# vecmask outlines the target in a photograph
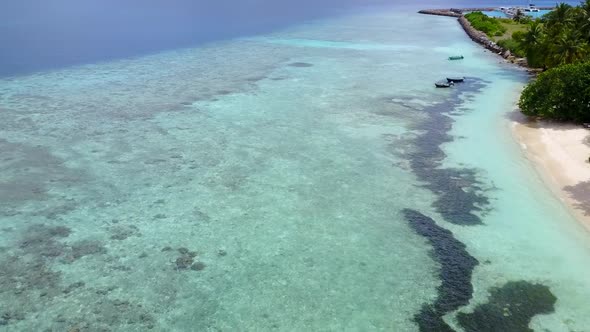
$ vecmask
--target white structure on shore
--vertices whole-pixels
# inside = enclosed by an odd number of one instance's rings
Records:
[[[539,9],[529,0],[529,2],[528,6],[524,7],[517,7],[519,6],[511,7],[500,7],[499,10],[505,14],[510,18],[512,18],[517,15],[518,11],[521,11],[523,14],[535,12],[539,12]]]

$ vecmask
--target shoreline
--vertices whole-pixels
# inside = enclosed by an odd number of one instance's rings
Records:
[[[525,158],[530,162],[541,178],[544,184],[586,231],[590,232],[590,130],[574,124],[560,123],[553,121],[532,119],[527,117],[516,110],[512,114],[511,131],[513,138],[519,145]],[[465,32],[473,41],[500,56],[509,63],[517,65],[534,74],[538,69],[528,67],[526,60],[517,59],[490,39],[483,33],[475,29],[463,15],[463,11],[486,10],[490,8],[471,8],[467,9],[444,9],[422,10],[418,13],[430,15],[445,16],[456,18]]]
[[[511,129],[512,136],[519,145],[524,155],[532,164],[544,183],[569,212],[581,225],[586,231],[590,232],[590,131],[578,125],[559,123],[554,121],[531,119],[517,111],[514,111]],[[516,59],[481,32],[472,27],[468,20],[463,15],[463,11],[488,10],[490,8],[471,8],[467,9],[443,9],[419,10],[420,14],[455,17],[467,35],[475,42],[500,56],[510,63],[525,67],[530,72],[535,72],[534,68],[527,67],[526,58],[523,62]]]
[[[525,156],[532,164],[546,185],[588,232],[590,232],[590,168],[588,160],[590,156],[590,131],[578,125],[560,123],[544,120],[527,119],[524,115],[517,113],[517,119],[512,120],[511,129],[513,136],[519,144]]]
[[[508,62],[527,69],[529,72],[534,73],[538,71],[538,68],[529,67],[526,58],[519,58],[511,54],[510,50],[501,47],[484,33],[474,28],[471,24],[465,17],[463,13],[465,12],[480,11],[492,11],[496,8],[486,7],[484,8],[466,8],[434,9],[427,9],[418,11],[419,14],[450,17],[457,18],[457,20],[469,38],[486,49],[501,57]],[[552,7],[537,7],[540,9],[555,9]]]

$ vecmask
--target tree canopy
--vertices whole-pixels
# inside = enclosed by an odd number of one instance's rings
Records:
[[[518,30],[512,33],[511,38],[498,40],[498,44],[518,56],[526,57],[529,67],[543,68],[544,72],[539,75],[537,79],[529,84],[522,93],[519,104],[523,113],[527,115],[566,121],[585,122],[590,122],[590,0],[584,0],[578,7],[563,3],[559,4],[550,12],[539,19],[531,19],[520,11],[515,16],[513,20],[526,26],[526,31]],[[488,17],[480,12],[473,12],[465,15],[473,27],[491,36],[504,34],[506,30],[502,23],[506,23],[505,20]]]
[[[563,65],[549,70],[540,74],[537,79],[529,84],[524,90],[520,99],[519,105],[523,113],[530,116],[536,116],[558,120],[566,121],[585,122],[590,122],[590,62]]]
[[[524,35],[514,39],[518,46],[526,55],[529,65],[533,67],[546,68],[553,68],[565,64],[575,63],[590,60],[590,0],[586,0],[576,7],[563,3],[557,5],[556,8],[539,20],[534,21],[530,23],[528,30]]]
[[[556,8],[541,19],[531,22],[526,32],[513,35],[511,44],[506,44],[516,49],[526,56],[529,66],[546,69],[537,79],[529,84],[524,90],[520,99],[519,106],[524,114],[563,121],[590,122],[590,0],[586,0],[576,7],[564,3],[558,4]]]

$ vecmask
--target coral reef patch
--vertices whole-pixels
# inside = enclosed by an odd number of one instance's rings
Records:
[[[422,109],[420,110],[428,115],[413,128],[421,133],[408,139],[405,143],[413,148],[409,151],[402,152],[403,157],[409,161],[410,167],[420,180],[425,183],[425,187],[437,195],[437,200],[432,204],[447,222],[462,225],[477,225],[482,223],[481,219],[475,212],[482,212],[484,208],[489,206],[489,199],[485,194],[486,188],[478,178],[476,170],[468,168],[441,168],[442,163],[446,156],[442,148],[443,144],[451,142],[454,138],[449,133],[454,120],[448,115],[452,112],[457,112],[458,108],[462,101],[461,96],[467,93],[476,92],[483,88],[484,82],[474,78],[468,78],[465,83],[458,85],[448,100]]]
[[[535,284],[525,281],[511,281],[500,287],[491,290],[489,301],[476,307],[473,313],[459,313],[457,316],[458,321],[465,331],[470,332],[491,332],[500,331],[523,332],[531,332],[534,330],[528,327],[531,320],[535,315],[542,314],[547,314],[553,312],[555,303],[557,299],[547,286],[539,284]]]
[[[473,270],[478,264],[477,260],[468,253],[463,243],[455,239],[452,232],[437,225],[434,220],[415,210],[407,209],[402,211],[409,224],[415,232],[428,240],[432,247],[432,258],[441,265],[439,275],[442,284],[437,288],[438,295],[433,304],[424,304],[421,310],[414,318],[421,331],[453,331],[442,318],[445,314],[455,310],[467,304],[472,297],[473,289],[471,278]]]

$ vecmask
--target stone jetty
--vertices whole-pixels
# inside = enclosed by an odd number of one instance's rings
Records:
[[[511,53],[498,45],[493,41],[484,33],[480,31],[475,29],[465,17],[462,14],[458,19],[460,24],[470,38],[474,41],[480,44],[490,51],[503,55],[506,52]],[[507,58],[510,54],[503,57]]]
[[[422,14],[442,16],[455,17],[460,17],[464,15],[462,14],[466,12],[481,11],[492,11],[496,8],[491,8],[464,8],[456,9],[458,8],[442,9],[428,9],[418,11]]]
[[[453,12],[451,9],[434,9],[428,10],[420,10],[418,13],[430,15],[444,16],[453,17],[457,17],[457,18],[462,16],[462,13]]]
[[[484,33],[472,27],[469,21],[464,17],[464,13],[468,12],[481,11],[483,12],[496,10],[496,8],[485,7],[487,8],[467,8],[433,9],[420,10],[419,13],[424,14],[431,15],[452,17],[457,18],[460,25],[471,39],[492,52],[493,52],[512,62],[525,67],[527,66],[526,59],[516,58],[512,55],[510,51],[498,45]],[[554,7],[537,7],[540,9],[550,10]]]

